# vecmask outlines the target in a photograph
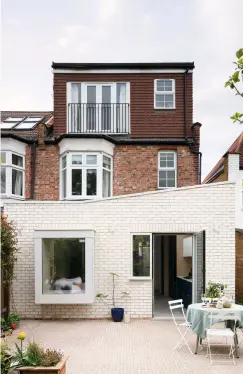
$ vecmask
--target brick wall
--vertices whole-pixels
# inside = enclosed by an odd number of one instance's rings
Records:
[[[114,150],[114,166],[113,189],[113,194],[118,195],[149,191],[158,189],[158,151],[172,150],[177,152],[177,186],[180,187],[198,184],[198,155],[192,154],[187,146],[136,146],[126,145],[124,146],[117,146]]]
[[[243,232],[237,232],[236,230],[236,239],[235,237],[236,243],[236,300],[242,302],[243,302]]]
[[[221,184],[212,184],[173,190],[159,191],[142,194],[124,196],[91,202],[47,202],[28,201],[24,202],[4,201],[4,208],[10,219],[15,221],[19,230],[19,250],[15,270],[15,278],[13,284],[13,292],[14,304],[21,317],[32,318],[100,318],[109,316],[109,308],[97,300],[93,304],[83,305],[37,305],[34,300],[35,296],[34,286],[35,282],[34,253],[34,230],[81,230],[90,229],[95,230],[95,259],[94,269],[95,293],[100,292],[110,294],[111,283],[109,272],[113,271],[120,274],[119,288],[130,293],[130,299],[122,304],[133,317],[152,317],[152,299],[153,295],[152,280],[131,281],[131,233],[188,233],[206,231],[206,284],[209,280],[226,283],[230,294],[235,293],[235,234],[234,215],[235,211],[234,190],[234,185],[228,182]]]
[[[236,216],[235,227],[238,229],[242,229],[243,231],[243,170],[240,169],[240,155],[238,154],[229,154],[228,157],[228,180],[231,182],[235,182],[235,188],[236,196],[235,200],[236,210]]]
[[[58,145],[46,145],[44,142],[45,129],[45,125],[41,124],[36,127],[37,131],[36,132],[38,140],[38,143],[34,149],[33,145],[27,145],[26,149],[25,162],[26,167],[25,174],[25,195],[27,200],[31,198],[31,187],[35,178],[34,188],[34,200],[59,200],[59,149]],[[34,178],[33,171],[33,152],[37,153],[36,154],[35,159],[35,176]]]

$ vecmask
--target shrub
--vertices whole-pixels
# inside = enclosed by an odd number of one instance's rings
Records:
[[[54,349],[46,349],[46,350],[42,359],[41,365],[46,367],[50,366],[54,366],[59,362],[60,362],[63,357],[63,355],[61,352]]]
[[[10,369],[11,357],[9,353],[8,352],[8,348],[7,343],[2,343],[1,341],[1,373],[4,374],[8,374]]]

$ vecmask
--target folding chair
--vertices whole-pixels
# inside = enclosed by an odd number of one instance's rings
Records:
[[[240,314],[236,311],[222,310],[220,311],[212,311],[208,317],[210,320],[210,328],[206,330],[207,350],[207,356],[209,356],[211,366],[213,363],[212,356],[217,355],[221,356],[223,354],[212,354],[211,349],[211,345],[217,346],[221,345],[230,347],[229,352],[229,359],[231,355],[233,360],[214,360],[214,362],[231,362],[235,365],[234,349],[234,345],[236,337],[236,325],[238,320],[240,320]],[[224,327],[225,328],[212,328],[212,325],[219,322],[226,322],[228,321],[234,321],[234,325],[233,329]],[[212,342],[211,338],[217,337],[225,338],[226,342],[225,343],[217,343],[211,344]],[[230,338],[232,343],[227,344],[227,339]]]
[[[187,320],[184,311],[183,299],[177,299],[179,300],[168,301],[169,306],[173,319],[174,322],[179,333],[181,337],[177,344],[176,345],[173,349],[174,350],[178,349],[177,348],[181,343],[183,341],[191,353],[192,355],[193,353],[191,349],[188,344],[187,340],[184,338],[191,329],[191,325]],[[179,324],[176,320],[177,315],[176,317],[174,314],[175,309],[176,310],[181,310],[181,315],[183,318],[184,322],[181,323],[181,319]],[[184,333],[181,331],[184,327],[185,329]]]

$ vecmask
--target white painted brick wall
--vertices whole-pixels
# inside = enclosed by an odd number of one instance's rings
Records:
[[[98,300],[89,305],[35,305],[34,298],[34,229],[64,229],[95,229],[95,292],[109,293],[111,282],[109,272],[113,271],[121,275],[119,289],[130,292],[131,300],[121,303],[133,317],[152,317],[152,281],[138,281],[130,280],[131,256],[131,232],[176,233],[198,232],[206,229],[206,280],[219,281],[228,284],[230,294],[235,292],[235,287],[235,186],[230,182],[184,188],[168,191],[162,191],[118,197],[94,202],[52,202],[34,201],[22,202],[4,201],[4,208],[10,219],[15,221],[19,230],[19,252],[15,270],[16,278],[13,285],[13,302],[21,316],[27,318],[101,318],[109,315],[109,309]]]
[[[239,157],[241,157],[237,154],[229,154],[228,157],[228,180],[232,182],[235,182],[236,196],[235,200],[236,208],[236,225],[235,227],[239,229],[243,229],[243,198],[242,194],[243,184],[243,170],[239,170]]]

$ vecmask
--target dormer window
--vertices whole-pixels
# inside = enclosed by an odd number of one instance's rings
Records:
[[[173,79],[156,79],[154,82],[154,108],[157,109],[175,109],[175,80]]]

